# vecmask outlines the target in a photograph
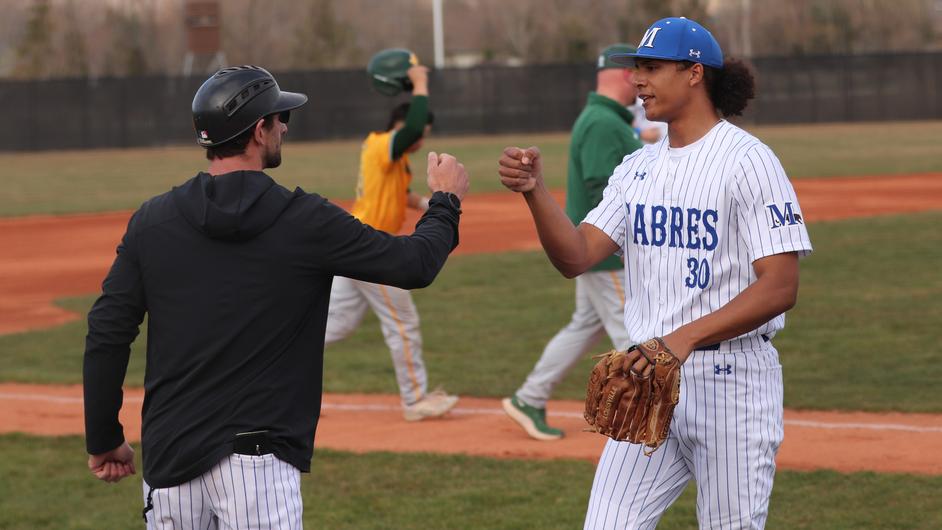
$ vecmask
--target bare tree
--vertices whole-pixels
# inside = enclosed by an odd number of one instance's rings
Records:
[[[650,23],[665,16],[688,16],[709,26],[729,56],[749,49],[753,56],[939,49],[942,44],[942,16],[935,10],[936,0],[657,0],[448,0],[445,4],[446,54],[458,52],[494,63],[580,62],[592,59],[602,47],[615,42],[637,43]],[[180,72],[186,49],[181,0],[0,0],[0,76],[34,78]],[[221,0],[222,48],[230,64],[257,63],[274,70],[330,67],[363,68],[366,58],[382,47],[409,47],[427,62],[432,55],[431,0]]]
[[[355,31],[351,25],[338,17],[333,0],[313,0],[309,5],[305,23],[295,29],[295,45],[292,68],[316,68],[345,66],[360,59],[355,40]]]
[[[56,76],[75,77],[87,77],[90,72],[88,49],[84,32],[81,26],[81,18],[77,12],[74,0],[69,0],[60,11],[59,23],[64,29],[56,46],[60,52],[56,54],[61,60],[56,66],[55,72]]]
[[[54,50],[53,39],[53,29],[50,0],[34,0],[31,7],[25,33],[16,50],[16,61],[13,68],[13,76],[20,78],[38,78],[47,77],[50,73],[49,63]]]

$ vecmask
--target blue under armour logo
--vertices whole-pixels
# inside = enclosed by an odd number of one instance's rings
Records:
[[[634,175],[634,179],[641,180],[643,180],[644,179],[646,175],[646,170],[645,172],[641,172],[635,171]]]
[[[724,367],[718,364],[714,364],[714,372],[716,376],[721,374],[726,375],[732,375],[732,365],[728,364]]]

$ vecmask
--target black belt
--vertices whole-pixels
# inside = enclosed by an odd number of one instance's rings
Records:
[[[259,456],[273,453],[271,441],[269,439],[267,430],[256,431],[237,433],[233,445],[233,453],[242,455]]]
[[[714,344],[695,348],[695,351],[718,351],[722,343],[716,343]],[[764,334],[760,335],[764,342],[769,342],[771,338]]]

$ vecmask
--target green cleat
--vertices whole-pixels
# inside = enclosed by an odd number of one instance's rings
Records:
[[[546,412],[545,408],[538,408],[530,406],[522,402],[515,396],[502,399],[502,405],[505,412],[516,422],[534,439],[547,441],[560,439],[565,435],[562,430],[550,427],[546,422]]]

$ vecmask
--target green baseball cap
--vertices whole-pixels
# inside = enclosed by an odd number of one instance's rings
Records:
[[[597,61],[597,70],[613,68],[625,69],[623,68],[630,68],[624,64],[619,64],[611,60],[612,55],[621,55],[634,53],[638,50],[635,47],[628,44],[619,43],[608,46],[599,54]]]

